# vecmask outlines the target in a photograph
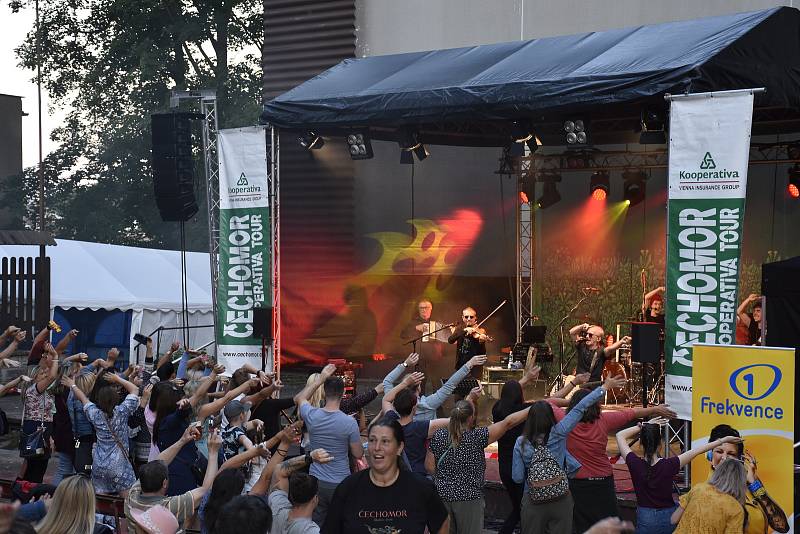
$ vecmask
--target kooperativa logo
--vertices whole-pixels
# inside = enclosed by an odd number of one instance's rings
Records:
[[[729,383],[733,392],[743,399],[754,401],[763,399],[771,394],[777,388],[781,381],[782,377],[782,372],[777,366],[769,364],[752,364],[735,370],[730,376]]]

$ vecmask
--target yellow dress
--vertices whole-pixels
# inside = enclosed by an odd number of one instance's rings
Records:
[[[734,498],[719,491],[709,484],[704,482],[696,485],[686,494],[680,497],[680,506],[685,509],[674,533],[679,534],[743,534],[744,514],[744,509]]]

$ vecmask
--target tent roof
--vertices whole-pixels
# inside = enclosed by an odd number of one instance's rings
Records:
[[[504,121],[612,104],[640,102],[671,92],[676,93],[766,87],[768,92],[759,98],[759,105],[800,109],[800,12],[793,8],[779,7],[761,11],[556,37],[443,50],[348,59],[265,104],[261,120],[282,128],[326,131],[361,126],[391,127],[484,121]]]
[[[57,239],[57,246],[47,248],[46,253],[51,259],[51,307],[74,308],[137,310],[181,310],[181,260],[179,251],[150,249]],[[208,254],[189,252],[187,256],[187,270],[188,306],[190,311],[211,311],[210,267]],[[0,257],[38,256],[38,246],[0,246]]]

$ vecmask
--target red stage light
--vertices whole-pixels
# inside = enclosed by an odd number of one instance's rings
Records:
[[[591,197],[592,195],[592,199],[598,201],[602,201],[606,200],[607,194],[605,190],[603,189],[598,188],[593,191]]]
[[[527,195],[524,191],[520,191],[519,194],[520,203],[525,204],[529,203],[529,199]]]
[[[790,183],[787,188],[790,197],[795,198],[800,198],[800,189],[797,185]]]

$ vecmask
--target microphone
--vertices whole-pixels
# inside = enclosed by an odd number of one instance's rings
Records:
[[[591,292],[600,292],[600,289],[595,287],[586,287],[582,289],[584,290],[582,291]]]

